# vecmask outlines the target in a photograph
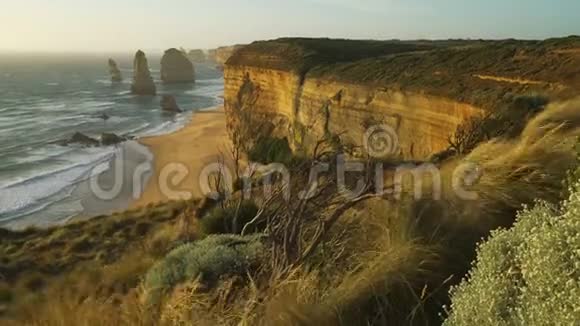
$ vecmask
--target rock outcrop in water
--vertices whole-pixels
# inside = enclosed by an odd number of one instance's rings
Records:
[[[118,144],[128,140],[127,138],[120,136],[117,135],[113,133],[103,133],[101,136],[101,145],[104,146],[109,146]]]
[[[96,139],[79,132],[77,132],[73,134],[70,139],[59,142],[59,144],[63,146],[67,146],[73,144],[78,144],[82,146],[91,147],[95,147],[100,145],[100,141]]]
[[[156,87],[150,72],[147,59],[144,52],[139,49],[136,54],[134,59],[133,70],[133,82],[131,88],[131,93],[138,95],[156,95]]]
[[[84,147],[88,147],[109,146],[115,145],[127,141],[133,138],[121,136],[113,133],[103,133],[100,140],[91,137],[84,134],[80,132],[76,132],[68,139],[56,142],[56,144],[63,146],[75,145],[79,145]]]
[[[200,49],[193,49],[188,52],[188,56],[191,61],[198,63],[202,63],[207,61],[207,59],[206,55],[204,51]]]
[[[161,60],[161,78],[164,83],[180,83],[195,82],[194,67],[192,63],[188,58],[186,54],[181,51],[174,48],[166,50]]]
[[[164,112],[175,113],[179,113],[183,112],[179,107],[174,96],[168,95],[164,95],[162,98],[161,103],[161,107]]]
[[[111,77],[111,81],[114,82],[121,82],[123,79],[121,72],[118,67],[117,63],[111,58],[108,61],[109,70]]]
[[[451,138],[459,126],[474,117],[506,108],[521,116],[511,120],[523,120],[528,111],[513,108],[518,99],[530,94],[555,99],[574,95],[573,90],[580,86],[580,75],[576,74],[580,61],[580,56],[567,48],[580,48],[580,40],[555,39],[542,42],[529,41],[484,41],[389,42],[316,39],[282,39],[272,41],[256,42],[236,51],[225,65],[225,107],[230,131],[239,121],[238,110],[251,110],[260,123],[270,123],[275,137],[286,137],[293,150],[309,152],[318,140],[336,135],[345,146],[365,151],[365,134],[374,126],[382,126],[393,144],[391,153],[404,159],[422,160],[447,149]]]

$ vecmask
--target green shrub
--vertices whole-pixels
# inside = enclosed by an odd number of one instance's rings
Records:
[[[444,324],[449,326],[454,325],[576,325],[580,323],[580,248],[580,181],[572,187],[570,199],[563,203],[560,210],[548,204],[539,203],[533,208],[525,210],[518,215],[518,220],[512,229],[494,231],[490,239],[479,246],[477,260],[467,279],[451,290],[452,297],[451,314]]]
[[[264,164],[277,163],[290,164],[293,159],[293,154],[288,142],[287,138],[260,137],[249,151],[248,156],[251,161],[258,162]]]
[[[244,200],[238,208],[238,202],[226,202],[225,207],[217,206],[213,208],[201,219],[200,226],[200,230],[202,234],[236,234],[241,232],[244,226],[254,218],[258,212],[258,208],[254,202],[250,200]]]
[[[6,285],[0,285],[0,304],[12,302],[14,298],[12,290]]]
[[[150,303],[157,303],[164,293],[181,283],[199,278],[201,282],[209,286],[223,276],[244,275],[253,267],[258,265],[262,260],[264,248],[259,235],[243,237],[234,235],[214,235],[194,243],[183,245],[170,252],[167,256],[148,271],[144,281],[145,289]]]

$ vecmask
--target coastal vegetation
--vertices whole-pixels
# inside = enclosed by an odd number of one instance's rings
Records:
[[[504,41],[388,42],[332,40],[283,39],[273,42],[258,42],[238,51],[228,63],[234,65],[257,48],[266,53],[289,56],[290,61],[256,58],[279,69],[292,69],[361,83],[366,78],[431,92],[447,89],[440,95],[459,100],[459,87],[486,94],[480,98],[485,115],[469,118],[449,137],[445,158],[405,161],[399,157],[377,158],[359,155],[355,158],[365,168],[338,182],[338,158],[351,153],[352,147],[326,128],[309,151],[299,151],[255,109],[260,89],[247,78],[236,92],[235,110],[229,111],[232,160],[238,169],[245,161],[286,164],[292,179],[273,177],[271,186],[257,181],[248,196],[239,185],[230,196],[160,203],[134,210],[42,230],[0,231],[0,307],[5,324],[48,325],[435,325],[575,323],[579,321],[577,301],[579,261],[578,223],[580,99],[570,99],[568,90],[550,92],[550,86],[541,85],[539,94],[521,85],[478,87],[488,79],[477,78],[468,85],[432,79],[439,67],[458,69],[469,76],[477,64],[510,74],[495,55],[523,49],[524,62],[538,51],[536,42]],[[431,178],[422,175],[422,197],[413,192],[418,180],[406,178],[399,184],[385,182],[393,166],[401,164],[434,164],[442,179],[441,193],[437,195]],[[473,166],[475,173],[464,189],[477,196],[467,199],[456,190],[456,171]],[[514,64],[521,74],[542,75],[526,65]],[[313,179],[310,172],[322,162],[328,169]],[[224,196],[228,189],[218,179],[214,191]],[[541,46],[571,42],[576,40],[546,40]],[[383,167],[384,179],[374,178],[377,164]],[[256,181],[260,175],[254,174],[235,181]],[[346,195],[345,190],[359,187],[357,194]],[[430,59],[414,60],[428,50]],[[301,126],[304,135],[312,128]]]

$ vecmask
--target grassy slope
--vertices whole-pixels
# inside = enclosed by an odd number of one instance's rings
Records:
[[[571,149],[580,124],[578,102],[553,107],[531,122],[518,139],[507,141],[491,141],[481,145],[464,160],[478,163],[485,173],[474,186],[480,195],[479,200],[470,202],[459,201],[446,193],[442,201],[373,201],[349,211],[328,237],[322,248],[306,265],[281,279],[271,275],[259,275],[251,281],[224,280],[224,285],[210,291],[194,292],[181,288],[170,294],[159,312],[168,323],[236,324],[244,320],[248,326],[261,323],[280,325],[333,325],[342,322],[347,325],[430,323],[438,324],[442,304],[446,302],[446,288],[466,271],[474,252],[475,242],[497,225],[510,225],[522,204],[531,204],[537,197],[557,202],[567,169],[575,165],[575,154]],[[191,239],[188,226],[184,232],[182,217],[192,220],[194,203],[170,203],[46,230],[0,231],[0,275],[0,300],[11,303],[6,316],[26,317],[29,308],[35,309],[28,316],[34,325],[76,325],[83,319],[89,325],[147,325],[150,311],[140,305],[134,294],[147,270],[181,239]],[[445,69],[451,74],[479,72],[517,77],[534,78],[571,85],[578,81],[572,64],[578,59],[576,52],[564,51],[576,45],[577,39],[550,40],[545,42],[467,42],[437,43],[439,49],[433,50],[434,43],[426,42],[415,43],[308,40],[299,39],[256,43],[250,46],[272,54],[281,53],[300,60],[288,62],[274,58],[264,62],[272,67],[299,71],[307,67],[311,74],[327,78],[398,85],[411,89],[416,86],[425,91],[446,88],[432,79],[443,74],[422,74]],[[393,50],[393,44],[402,45],[397,51],[421,50],[431,46],[430,52],[369,58]],[[499,87],[501,91],[527,92],[533,89],[508,83]],[[460,158],[441,167],[443,174],[449,176],[460,162]],[[514,63],[514,44],[526,54],[521,65]],[[480,81],[493,89],[483,98],[497,101],[494,81]],[[479,81],[471,81],[463,86],[467,94],[479,89]],[[231,59],[229,64],[249,63],[242,60],[245,51]],[[452,97],[463,94],[449,86]],[[552,71],[563,73],[558,78]],[[567,94],[556,90],[559,97]]]
[[[142,257],[145,264],[149,255],[156,250],[163,255],[163,243],[149,243],[154,236],[168,227],[177,224],[180,215],[191,205],[183,202],[171,202],[166,204],[152,205],[140,209],[107,216],[99,216],[87,221],[73,223],[62,226],[45,229],[36,229],[32,228],[22,231],[0,230],[0,291],[6,303],[18,305],[34,299],[35,295],[61,280],[74,274],[76,270],[88,268],[96,270],[124,259],[126,255]],[[132,267],[129,263],[124,268],[140,268],[138,261],[131,260]],[[135,286],[139,275],[134,275],[131,286]],[[157,248],[148,248],[149,244]]]

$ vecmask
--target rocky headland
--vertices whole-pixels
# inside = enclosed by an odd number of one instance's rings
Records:
[[[164,83],[186,83],[195,81],[195,73],[193,64],[188,58],[186,54],[179,50],[174,48],[166,50],[161,60],[161,78]]]
[[[238,111],[251,108],[261,121],[270,121],[275,135],[287,138],[294,151],[309,151],[318,140],[327,137],[338,137],[342,143],[362,150],[365,132],[373,125],[387,125],[395,132],[399,144],[396,155],[405,159],[425,159],[448,148],[450,139],[461,125],[472,118],[503,110],[510,112],[511,121],[525,120],[547,102],[572,97],[580,85],[580,55],[571,49],[580,47],[580,38],[571,37],[541,41],[427,41],[413,42],[391,41],[359,41],[316,39],[284,39],[256,42],[235,51],[225,64],[225,107],[230,128],[236,123]]]
[[[241,44],[237,44],[235,45],[227,46],[223,46],[215,49],[209,50],[207,58],[211,61],[215,62],[219,66],[223,66],[232,55],[238,50],[246,46]]]
[[[132,94],[141,95],[156,95],[156,87],[150,72],[148,62],[144,52],[140,50],[138,50],[135,55],[133,67],[133,82],[131,88]]]

